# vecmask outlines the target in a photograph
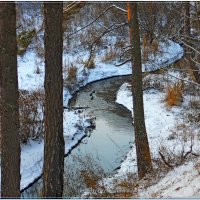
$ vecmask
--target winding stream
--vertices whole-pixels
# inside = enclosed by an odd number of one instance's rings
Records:
[[[115,104],[116,97],[116,93],[121,85],[126,81],[127,81],[128,77],[118,77],[112,78],[98,82],[93,83],[88,85],[73,98],[70,104],[72,106],[85,106],[90,108],[85,110],[86,113],[90,113],[96,117],[96,128],[92,132],[90,137],[83,139],[82,144],[72,151],[72,155],[77,155],[83,156],[91,153],[94,158],[98,156],[98,161],[100,158],[100,163],[106,172],[111,172],[118,167],[120,163],[124,158],[129,150],[130,146],[134,136],[133,131],[131,114],[125,109],[116,103]],[[91,95],[92,91],[94,93]],[[67,163],[68,158],[66,158]]]
[[[71,101],[70,106],[90,107],[82,111],[86,114],[89,113],[96,117],[96,128],[86,137],[82,141],[71,153],[65,160],[65,166],[68,166],[67,170],[70,170],[70,165],[74,168],[73,161],[74,163],[74,157],[84,158],[86,156],[90,155],[94,160],[94,161],[99,163],[106,173],[112,173],[120,164],[124,160],[132,145],[134,137],[133,130],[131,113],[129,113],[126,109],[115,103],[116,97],[116,93],[119,89],[122,84],[130,79],[130,76],[124,76],[122,77],[117,77],[99,81],[89,84],[77,93]],[[36,197],[36,195],[40,189],[42,180],[36,183],[30,188],[26,190],[22,196],[27,197]],[[78,168],[80,166],[75,166]]]

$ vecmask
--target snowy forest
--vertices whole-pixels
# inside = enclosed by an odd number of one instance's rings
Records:
[[[175,2],[121,2],[117,1],[111,2],[70,1],[60,2],[0,2],[0,118],[1,198],[144,198],[200,198],[200,57],[200,2],[196,1]]]

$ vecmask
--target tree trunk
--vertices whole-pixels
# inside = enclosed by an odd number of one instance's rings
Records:
[[[44,3],[45,19],[45,134],[44,157],[44,166],[43,170],[44,176],[44,189],[43,193],[44,197],[62,197],[63,189],[63,183],[64,161],[64,149],[63,124],[63,87],[62,66],[63,38],[62,24],[63,10],[63,3]]]
[[[137,3],[128,3],[128,7],[130,32],[130,37],[131,43],[133,47],[132,54],[132,85],[133,101],[134,123],[135,138],[136,150],[137,158],[138,174],[139,178],[140,178],[144,177],[148,169],[152,167],[150,153],[144,118],[143,98],[142,85],[142,73],[141,56],[140,37],[139,32],[139,28],[137,12]]]
[[[185,41],[189,46],[193,45],[191,43],[190,36],[191,38],[191,33],[190,29],[191,31],[190,22],[190,2],[184,2],[184,30],[186,38],[185,37]],[[196,53],[192,52],[191,48],[187,46],[185,46],[186,56],[187,61],[192,73],[190,74],[192,74],[194,78],[197,83],[200,83],[200,77],[199,70],[196,66],[194,62],[193,62],[191,58],[192,54],[194,54]]]
[[[10,197],[20,197],[20,152],[19,129],[19,109],[18,100],[19,96],[18,89],[17,64],[17,54],[16,31],[16,12],[14,3],[5,3],[1,2],[0,5],[0,73],[1,103],[1,197],[5,198]]]

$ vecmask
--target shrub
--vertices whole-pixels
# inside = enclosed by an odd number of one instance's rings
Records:
[[[116,49],[115,51],[113,48],[110,48],[105,54],[102,58],[101,61],[105,63],[108,63],[116,59],[117,55]]]
[[[32,29],[34,30],[26,31],[22,31],[18,33],[17,38],[17,42],[18,48],[17,53],[19,56],[23,56],[26,52],[28,48],[36,34],[36,29]]]
[[[95,68],[95,56],[93,56],[90,58],[91,59],[87,61],[84,66],[89,69],[91,69]]]
[[[155,56],[158,51],[158,42],[154,39],[151,45],[151,50],[154,56]]]
[[[143,49],[142,53],[143,51],[142,57],[145,62],[146,60],[147,62],[149,53],[147,48]]]
[[[69,81],[76,80],[77,70],[78,69],[74,66],[73,65],[72,63],[71,66],[70,65],[67,69],[67,80]]]
[[[125,41],[119,40],[120,41],[116,41],[115,46],[115,48],[120,48],[121,49],[125,47]]]
[[[177,82],[179,83],[176,83],[173,85],[168,86],[167,89],[165,99],[166,104],[171,107],[173,106],[177,106],[180,105],[181,101],[182,103],[183,97],[183,83],[181,82]]]
[[[150,54],[153,54],[155,58],[157,52],[159,51],[158,45],[158,41],[154,39],[151,44],[150,40],[149,42],[149,37],[145,34],[144,33],[142,40],[142,50],[143,54],[142,54],[144,62],[145,61],[147,61]]]
[[[20,140],[22,143],[26,143],[31,139],[35,140],[40,138],[43,137],[44,129],[44,118],[43,120],[44,114],[44,92],[40,91],[29,92],[25,90],[21,91],[20,90],[19,101],[19,109],[20,133]]]
[[[186,67],[186,61],[183,59],[182,59],[177,62],[173,64],[175,68],[181,69],[185,69]]]
[[[88,191],[95,192],[95,191],[100,189],[99,181],[105,177],[105,174],[103,169],[97,161],[90,155],[89,154],[84,156],[75,154],[76,155],[72,155],[72,158],[73,162],[67,163],[66,166],[65,174],[66,178],[63,180],[65,181],[64,188],[64,195],[62,196],[68,197],[81,196],[83,192],[84,191]]]

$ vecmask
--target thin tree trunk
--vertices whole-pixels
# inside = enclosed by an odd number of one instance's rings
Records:
[[[137,12],[137,3],[128,3],[128,16],[130,28],[130,37],[131,43],[133,47],[132,54],[132,85],[133,101],[134,123],[135,138],[136,150],[137,158],[138,174],[139,178],[140,178],[144,177],[147,172],[148,169],[152,167],[150,153],[147,135],[145,124],[144,115],[143,101],[142,82],[142,75],[141,52],[140,41],[139,28]]]
[[[63,7],[63,3],[44,3],[45,19],[45,135],[44,158],[44,166],[43,170],[44,174],[44,189],[43,193],[44,197],[62,197],[63,189],[63,183],[64,161],[64,149],[63,124],[63,85],[62,68],[63,34],[62,27]]]
[[[191,37],[191,33],[190,28],[191,30],[190,21],[190,2],[184,2],[184,15],[185,13],[184,18],[185,16],[184,25],[184,30],[186,38],[186,44],[187,42],[190,46],[191,44],[191,42],[189,38]],[[192,75],[193,73],[194,78],[197,83],[200,83],[200,75],[198,69],[195,65],[196,64],[192,61],[191,57],[192,55],[192,51],[187,45],[185,48],[186,53],[186,57],[188,61],[189,66],[191,69],[192,74],[191,72]]]
[[[17,54],[16,31],[16,12],[14,3],[5,3],[1,2],[0,5],[0,77],[1,99],[1,197],[7,198],[8,197],[20,197],[20,152],[19,129],[19,109],[18,100],[19,96],[18,89],[17,64]]]

